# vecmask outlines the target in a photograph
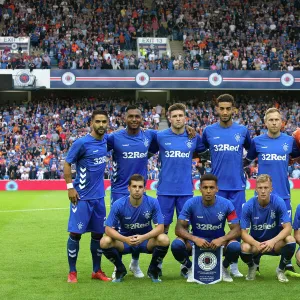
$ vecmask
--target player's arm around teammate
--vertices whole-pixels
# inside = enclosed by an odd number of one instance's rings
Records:
[[[278,280],[281,282],[289,282],[284,273],[287,264],[294,254],[296,245],[294,237],[291,234],[292,228],[286,207],[283,200],[279,197],[271,193],[272,189],[272,180],[269,175],[263,174],[257,178],[256,187],[257,196],[253,197],[244,205],[241,219],[242,237],[243,242],[241,246],[242,251],[241,256],[242,260],[247,264],[249,268],[246,280],[255,280],[257,266],[254,262],[254,257],[265,255],[281,255],[279,266],[276,270]]]
[[[186,202],[181,212],[176,225],[175,232],[177,238],[172,243],[171,249],[175,259],[181,263],[181,275],[186,278],[191,282],[191,271],[192,263],[189,258],[192,252],[192,244],[202,248],[209,248],[214,250],[220,247],[224,246],[224,250],[225,258],[223,262],[223,280],[229,282],[233,281],[227,269],[231,263],[238,259],[240,252],[240,243],[235,240],[240,237],[240,228],[239,221],[236,215],[235,209],[230,201],[222,197],[216,196],[218,190],[217,185],[217,177],[211,174],[201,176],[201,182],[200,186],[202,197],[193,197]],[[224,231],[226,218],[227,219],[230,230],[226,235]],[[188,231],[189,223],[191,223],[193,235]]]
[[[103,237],[100,244],[103,250],[104,255],[116,266],[116,277],[112,282],[121,282],[127,273],[126,269],[121,259],[121,254],[126,254],[135,252],[152,253],[152,259],[148,271],[148,275],[154,283],[161,281],[158,276],[159,270],[158,265],[167,253],[170,242],[168,236],[164,234],[163,217],[160,210],[158,202],[156,199],[144,195],[145,187],[144,188],[145,181],[144,177],[138,174],[134,174],[130,180],[128,189],[131,195],[117,200],[113,205],[107,220],[105,230],[106,236]],[[119,233],[115,228],[120,225]],[[156,227],[152,228],[151,221],[152,221]]]

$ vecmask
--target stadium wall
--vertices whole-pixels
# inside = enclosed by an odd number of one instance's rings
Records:
[[[253,71],[225,71],[217,72],[205,70],[191,71],[160,71],[138,70],[125,70],[121,71],[103,70],[51,70],[50,77],[50,88],[53,89],[144,89],[167,89],[171,90],[182,89],[201,89],[242,90],[300,90],[300,71],[296,71],[291,73],[275,71],[265,71],[261,72]]]
[[[46,191],[55,190],[66,190],[66,185],[65,180],[14,180],[16,181],[8,180],[0,180],[0,191],[18,191],[16,190],[25,191],[32,191],[37,190],[35,191],[48,190]],[[147,180],[146,190],[156,190],[157,182],[156,180]],[[300,189],[300,180],[289,179],[291,189]],[[248,180],[246,185],[246,189],[255,189],[256,181],[253,179]],[[110,190],[111,186],[110,184],[110,180],[104,180],[105,190]],[[198,190],[200,182],[199,180],[193,180],[194,186],[194,190]]]

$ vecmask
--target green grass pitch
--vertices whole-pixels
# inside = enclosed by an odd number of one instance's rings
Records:
[[[0,300],[15,299],[21,300],[26,299],[81,299],[132,299],[189,299],[193,298],[202,299],[262,299],[299,299],[300,279],[290,277],[290,282],[286,284],[279,283],[275,277],[275,270],[280,257],[263,257],[261,263],[261,275],[256,281],[248,282],[243,278],[234,279],[233,283],[220,283],[209,286],[186,283],[184,279],[179,276],[179,264],[174,260],[170,250],[163,264],[163,282],[155,284],[147,278],[137,279],[129,272],[123,283],[116,284],[91,280],[91,256],[89,250],[90,234],[84,235],[81,241],[78,262],[78,284],[67,284],[68,267],[66,251],[68,211],[68,202],[67,193],[62,191],[44,192],[19,192],[0,192]],[[141,269],[146,273],[150,259],[150,255],[142,254],[140,260]],[[114,266],[103,257],[102,262],[103,270],[111,276]],[[300,191],[294,190],[292,194],[294,212],[300,200]],[[242,272],[246,275],[247,267],[240,260],[239,265]],[[170,231],[170,239],[174,240],[174,222]],[[123,259],[127,267],[129,263],[130,256],[126,255]],[[253,191],[246,191],[248,199],[253,195]],[[109,203],[109,193],[105,201]],[[155,196],[153,192],[148,193]]]

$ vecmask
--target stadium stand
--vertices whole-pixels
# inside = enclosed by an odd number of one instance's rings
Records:
[[[1,20],[0,36],[30,36],[32,49],[30,55],[21,49],[13,51],[8,48],[1,52],[1,68],[39,68],[82,69],[138,69],[161,70],[196,70],[200,69],[223,70],[284,70],[288,71],[299,70],[299,51],[300,47],[299,30],[299,15],[300,1],[273,0],[266,3],[260,0],[222,1],[199,0],[191,1],[178,1],[154,0],[150,9],[144,6],[144,1],[93,1],[87,0],[79,2],[71,0],[58,2],[54,0],[44,2],[24,1],[4,1],[0,15]],[[171,56],[164,55],[160,57],[152,56],[151,45],[140,49],[143,53],[136,53],[136,40],[140,37],[153,37],[153,36],[179,40],[183,43],[182,54],[177,51]]]

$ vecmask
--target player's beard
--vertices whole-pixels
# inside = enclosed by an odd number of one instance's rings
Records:
[[[93,128],[94,132],[99,136],[103,136],[105,134],[106,130],[106,128],[102,127],[98,127],[100,128]]]
[[[229,121],[232,119],[232,115],[228,115],[228,116],[225,117],[225,116],[222,117],[221,115],[221,121],[225,123],[231,122]]]

